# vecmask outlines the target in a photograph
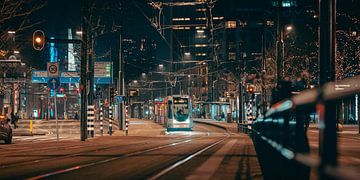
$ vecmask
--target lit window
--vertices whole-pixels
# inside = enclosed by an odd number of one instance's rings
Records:
[[[195,38],[200,39],[206,38],[208,36],[204,35],[198,35],[196,36],[195,37]]]
[[[236,28],[236,21],[227,21],[225,27],[228,29],[232,29]]]
[[[191,28],[188,26],[173,26],[173,28],[171,29],[178,30],[188,30]]]
[[[185,27],[175,26],[172,28],[175,30],[183,30],[184,28]]]
[[[206,56],[208,54],[204,53],[196,53],[196,56]]]
[[[195,10],[198,12],[206,12],[206,9],[204,8],[199,8]]]
[[[207,20],[207,18],[206,17],[202,17],[201,18],[197,18],[195,19],[200,21],[203,20]]]
[[[205,44],[195,44],[195,47],[207,47],[209,45]]]
[[[196,30],[197,33],[204,33],[204,30]]]
[[[204,26],[196,26],[195,29],[206,29],[206,27]]]
[[[236,60],[236,53],[234,52],[229,52],[228,55],[228,59],[231,60]]]
[[[174,18],[171,20],[176,21],[190,21],[190,18]]]
[[[268,20],[266,22],[267,27],[268,26],[273,26],[274,25],[274,21]]]
[[[224,17],[213,17],[213,20],[220,20],[224,19]]]

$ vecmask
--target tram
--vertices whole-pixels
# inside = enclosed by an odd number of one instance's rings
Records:
[[[191,99],[186,95],[174,95],[167,98],[167,115],[166,120],[167,118],[166,125],[167,131],[188,131],[192,130],[193,125],[192,112],[192,108]]]

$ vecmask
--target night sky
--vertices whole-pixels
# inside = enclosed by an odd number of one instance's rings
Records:
[[[168,58],[168,48],[154,27],[152,27],[148,19],[143,14],[151,15],[151,9],[144,1],[130,0],[99,0],[98,2],[100,6],[106,6],[104,2],[113,3],[121,3],[120,7],[121,11],[117,10],[113,12],[106,10],[99,10],[98,16],[104,16],[102,23],[107,24],[109,30],[112,24],[116,25],[120,24],[123,28],[123,38],[130,38],[138,40],[141,38],[146,36],[154,40],[159,50],[157,52],[157,58],[164,59]],[[81,28],[81,0],[48,0],[46,6],[33,15],[33,21],[42,22],[31,30],[39,29],[43,30],[48,37],[53,36],[57,38],[66,38],[68,28],[79,29]],[[36,62],[39,61],[39,56],[41,56],[40,60],[43,65],[39,68],[45,67],[46,61],[44,52],[34,52],[29,49],[24,52],[28,52],[29,59],[37,59]],[[108,48],[108,42],[105,37],[104,43],[98,41],[97,46],[104,49]],[[36,68],[40,63],[34,63]],[[115,38],[112,36],[107,36],[110,38]]]

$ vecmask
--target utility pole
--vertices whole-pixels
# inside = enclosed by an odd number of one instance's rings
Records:
[[[93,100],[94,102],[94,35],[89,33],[88,37],[92,39],[89,40],[90,43],[88,47],[88,63],[89,61],[88,68],[88,74],[87,72],[89,82],[89,86],[88,101],[88,105],[92,105],[94,104]]]
[[[276,80],[277,84],[281,79],[282,77],[283,65],[282,67],[283,58],[282,60],[283,52],[282,54],[283,46],[283,40],[282,36],[283,32],[283,26],[281,21],[282,13],[282,0],[278,0],[277,3],[277,21],[276,26],[277,24],[276,36],[277,40],[276,41]]]
[[[87,137],[87,110],[86,112],[87,106],[87,58],[88,28],[88,17],[89,15],[88,0],[82,0],[82,34],[81,55],[81,75],[80,82],[81,100],[80,125],[81,137],[81,141],[85,141]]]
[[[118,118],[119,124],[119,128],[122,130],[124,130],[125,124],[125,119],[126,117],[124,109],[125,107],[124,99],[125,97],[125,92],[124,73],[124,65],[122,51],[122,33],[121,28],[120,26],[119,33],[119,64],[118,83],[118,88],[119,93],[122,97],[122,101],[119,104],[119,111],[118,115],[119,119]]]
[[[174,72],[173,65],[174,58],[173,57],[173,28],[170,28],[170,69],[169,67],[170,73]],[[173,20],[172,22],[173,16],[173,6],[170,6],[170,27],[174,26],[173,25]],[[172,82],[170,82],[171,88],[171,97],[173,94],[173,87]],[[171,3],[173,3],[173,0],[171,0],[170,4]],[[169,80],[172,81],[172,79]]]
[[[319,50],[320,54],[319,58],[320,72],[320,87],[327,83],[335,80],[335,70],[336,48],[336,0],[319,0],[320,14],[320,35],[319,39],[320,43],[320,48]],[[336,111],[336,101],[329,102],[323,102],[323,105],[326,107],[323,118],[320,119],[319,126],[320,133],[319,134],[320,138],[319,145],[319,152],[321,159],[320,169],[328,165],[335,166],[337,165],[337,141],[336,124],[337,120]],[[324,174],[320,174],[320,179],[331,179]]]

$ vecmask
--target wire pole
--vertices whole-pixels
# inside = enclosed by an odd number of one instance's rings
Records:
[[[335,81],[335,70],[336,48],[336,0],[319,0],[320,14],[320,38],[319,36],[320,46],[319,52],[320,54],[319,58],[320,72],[320,86],[322,86],[328,82]],[[324,117],[320,119],[319,124],[319,152],[321,160],[320,168],[324,168],[329,165],[332,166],[337,166],[337,141],[336,124],[337,120],[336,109],[336,101],[328,102],[322,103],[325,107],[325,112],[323,113]],[[320,179],[332,179],[324,174],[320,174]]]
[[[88,36],[87,38],[88,32],[88,19],[89,13],[88,4],[88,0],[82,0],[82,6],[83,4],[82,13],[82,36],[81,53],[81,73],[80,82],[81,100],[80,121],[80,123],[81,141],[85,141],[87,137],[87,111],[86,113],[87,105],[87,54],[87,46]]]

